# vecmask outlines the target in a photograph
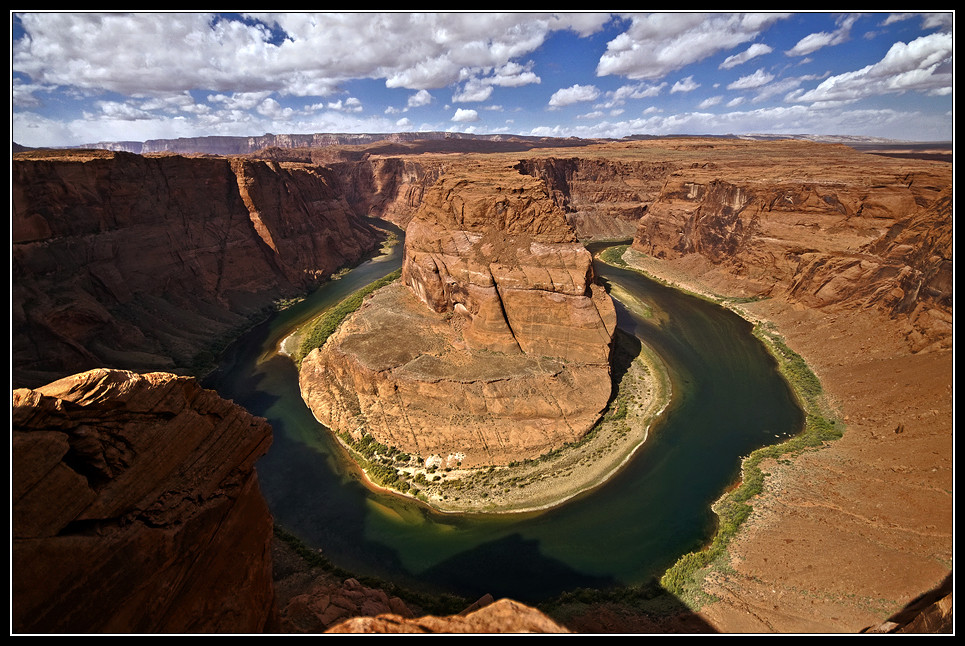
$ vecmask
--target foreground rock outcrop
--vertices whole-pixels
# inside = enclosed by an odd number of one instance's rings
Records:
[[[124,371],[97,370],[65,378],[34,390],[20,389],[13,391],[12,476],[12,629],[16,632],[56,633],[61,632],[261,632],[274,622],[274,591],[270,556],[273,522],[258,486],[253,464],[269,448],[272,431],[264,419],[255,417],[189,378],[160,373],[140,375]]]
[[[36,151],[14,155],[12,177],[12,303],[14,386],[36,386],[79,371],[105,366],[145,371],[195,373],[207,367],[217,349],[280,299],[301,295],[341,267],[355,262],[377,246],[382,234],[356,215],[340,195],[330,171],[310,165],[221,158],[151,157],[101,151]]]
[[[428,634],[503,633],[570,633],[570,631],[536,609],[508,599],[501,599],[469,613],[446,617],[426,616],[418,618],[408,618],[393,614],[354,618],[344,621],[325,632],[332,633],[400,634]]]
[[[609,355],[615,327],[615,309],[603,287],[595,283],[590,254],[578,243],[560,208],[550,199],[541,181],[499,164],[480,164],[449,170],[428,192],[420,209],[408,227],[401,285],[386,288],[350,317],[324,347],[309,354],[301,364],[300,383],[303,397],[320,421],[336,431],[357,435],[368,433],[382,443],[422,457],[471,466],[504,463],[538,455],[580,438],[597,421],[611,394]]]

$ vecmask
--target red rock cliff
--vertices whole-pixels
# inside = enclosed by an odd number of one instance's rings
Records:
[[[12,303],[14,385],[32,386],[93,367],[111,366],[139,370],[187,371],[211,359],[208,349],[216,342],[225,340],[279,298],[301,294],[341,266],[355,262],[378,242],[379,233],[355,215],[333,188],[330,172],[313,166],[215,158],[144,157],[128,153],[86,152],[16,154],[13,164],[12,253]]]
[[[729,279],[739,279],[741,288],[762,295],[784,298],[815,308],[877,308],[904,322],[909,345],[914,351],[950,346],[952,327],[952,194],[950,165],[937,162],[906,162],[860,154],[847,147],[799,142],[778,142],[767,144],[713,144],[713,162],[696,163],[670,174],[641,221],[632,247],[654,257],[704,273],[725,290]]]
[[[504,463],[541,454],[580,438],[597,421],[611,394],[609,355],[616,317],[613,303],[600,285],[595,283],[590,255],[577,241],[561,210],[549,197],[542,182],[497,162],[449,170],[427,193],[420,210],[408,226],[401,284],[383,289],[348,319],[324,347],[306,356],[299,372],[302,395],[319,420],[334,430],[357,435],[364,431],[384,443],[427,458],[433,456],[470,466]]]
[[[567,219],[580,238],[631,238],[636,231],[637,223],[657,195],[667,175],[681,167],[682,163],[672,159],[634,159],[630,156],[611,155],[607,157],[602,149],[590,146],[581,157],[533,157],[521,160],[517,167],[522,172],[544,180],[553,198],[567,213]]]
[[[97,370],[69,377],[34,390],[20,389],[13,392],[12,460],[13,470],[12,628],[16,632],[260,632],[272,621],[274,600],[270,555],[273,522],[259,489],[253,464],[269,447],[272,433],[266,421],[200,387],[194,379],[161,373],[138,375],[124,371]]]

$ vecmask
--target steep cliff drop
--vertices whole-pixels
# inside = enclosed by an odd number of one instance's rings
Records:
[[[31,388],[80,371],[101,367],[200,375],[224,344],[272,308],[275,301],[302,295],[341,267],[352,264],[379,245],[382,235],[343,200],[329,171],[317,166],[239,159],[168,156],[151,157],[102,151],[33,151],[14,155],[12,178],[12,303],[14,386]]]
[[[270,553],[273,522],[258,486],[254,463],[271,444],[271,430],[266,421],[200,387],[194,379],[159,373],[140,375],[124,371],[97,370],[69,377],[33,390],[21,389],[13,391],[13,462],[12,629],[19,633],[76,633],[261,632],[273,621],[274,599]]]
[[[407,230],[402,282],[377,292],[324,346],[309,353],[300,369],[301,394],[319,420],[334,431],[358,438],[367,434],[384,444],[445,466],[497,465],[540,455],[583,436],[599,418],[611,394],[609,355],[616,322],[613,302],[594,278],[590,254],[577,241],[560,208],[549,198],[543,182],[499,163],[481,163],[450,169],[429,191]]]

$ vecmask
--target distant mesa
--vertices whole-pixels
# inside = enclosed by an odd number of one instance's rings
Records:
[[[573,138],[496,134],[486,135],[451,132],[403,132],[399,133],[355,133],[265,134],[258,136],[210,136],[147,140],[142,142],[132,141],[106,141],[69,147],[87,149],[100,149],[147,154],[163,153],[231,155],[248,155],[264,149],[275,148],[290,149],[341,146],[399,145],[418,142],[424,152],[506,152],[526,150],[536,147],[561,147],[585,145],[593,141]]]

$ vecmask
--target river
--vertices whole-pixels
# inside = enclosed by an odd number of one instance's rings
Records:
[[[357,470],[301,400],[294,363],[277,352],[279,341],[295,327],[361,287],[401,267],[402,244],[386,255],[369,260],[253,330],[232,345],[204,384],[270,421],[274,431],[273,446],[257,465],[261,488],[276,521],[342,568],[421,590],[451,593],[474,599],[485,593],[535,603],[568,590],[642,584],[658,576],[680,556],[705,544],[716,529],[711,504],[738,478],[741,457],[764,445],[779,442],[800,431],[803,417],[771,357],[751,333],[750,324],[728,310],[661,285],[634,272],[596,262],[596,273],[650,310],[645,314],[617,303],[618,327],[637,336],[660,354],[670,371],[674,397],[644,446],[618,474],[602,486],[557,508],[537,513],[480,516],[440,514],[411,499],[372,491],[360,482]],[[590,245],[595,253],[606,245]]]

